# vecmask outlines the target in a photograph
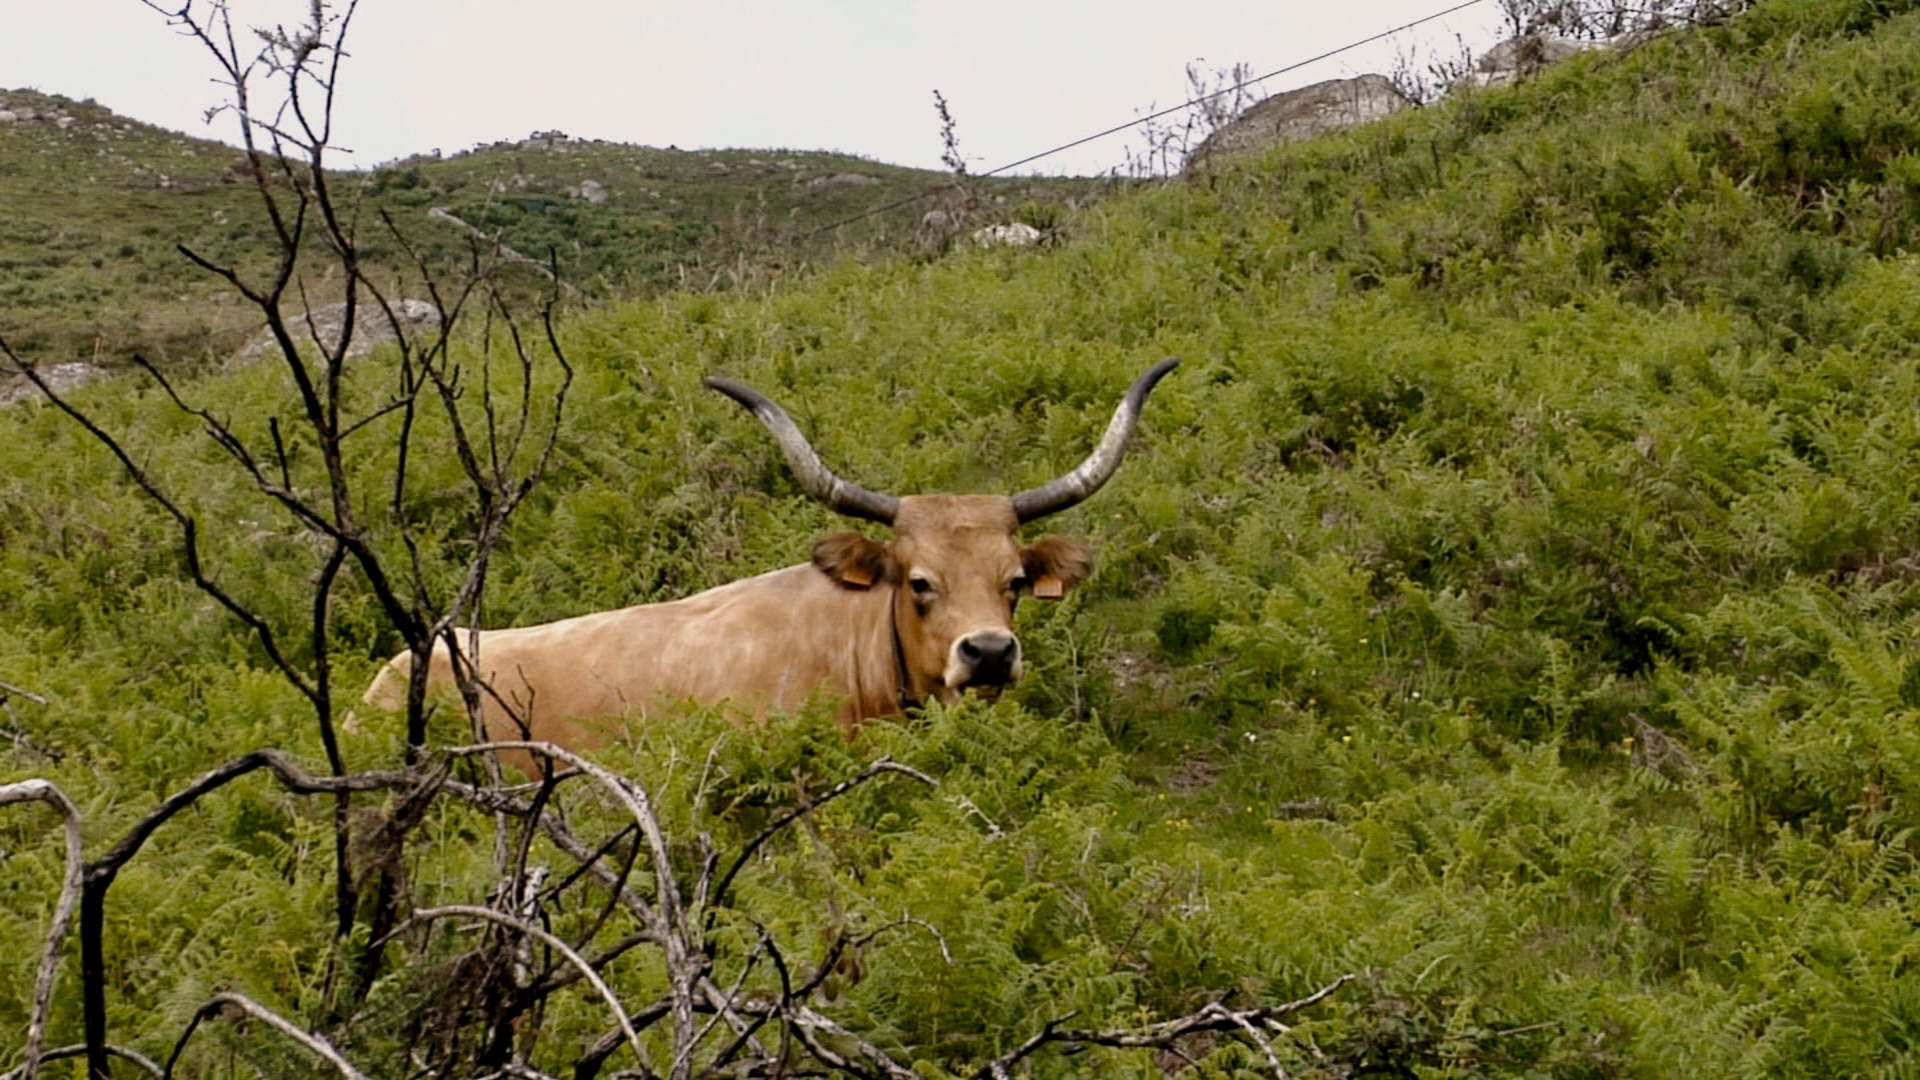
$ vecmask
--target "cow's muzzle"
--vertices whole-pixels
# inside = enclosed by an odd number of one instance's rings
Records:
[[[965,687],[1001,687],[1018,680],[1022,672],[1021,649],[1017,638],[1009,633],[998,631],[983,631],[960,637],[953,645],[943,680],[946,685],[957,690]]]

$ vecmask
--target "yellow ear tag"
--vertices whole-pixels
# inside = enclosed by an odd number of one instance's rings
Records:
[[[1032,587],[1032,593],[1036,598],[1045,599],[1060,599],[1064,594],[1065,588],[1063,582],[1057,577],[1049,575],[1037,578]]]
[[[870,587],[874,579],[872,574],[868,569],[858,566],[849,566],[842,569],[840,576],[843,583],[861,588]]]

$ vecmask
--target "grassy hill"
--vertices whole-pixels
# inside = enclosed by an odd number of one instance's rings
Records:
[[[1186,359],[1151,400],[1135,452],[1111,486],[1050,526],[1091,542],[1096,575],[1064,603],[1022,605],[1030,677],[1007,698],[874,725],[849,742],[813,713],[742,733],[701,715],[651,725],[607,758],[654,786],[677,827],[736,845],[755,833],[765,807],[810,797],[884,752],[942,783],[860,788],[752,862],[722,932],[745,944],[764,928],[810,971],[825,920],[893,929],[834,977],[831,1016],[927,1075],[968,1075],[1061,1016],[1090,1029],[1189,1013],[1221,994],[1234,1004],[1295,1000],[1349,971],[1360,976],[1271,1042],[1292,1076],[1905,1076],[1920,1066],[1920,365],[1920,9],[1894,0],[1773,0],[1736,19],[1270,154],[1211,181],[1138,193],[1071,216],[1060,247],[839,262],[726,295],[676,293],[581,315],[565,336],[578,375],[556,465],[494,559],[488,623],[519,624],[677,595],[804,558],[814,537],[844,527],[799,495],[758,426],[697,382],[718,371],[783,400],[844,476],[888,490],[1016,490],[1083,456],[1127,380],[1165,354]],[[8,704],[16,738],[0,778],[54,778],[82,804],[95,851],[191,777],[254,745],[319,761],[318,738],[247,633],[182,581],[171,525],[130,493],[115,463],[51,408],[0,414],[0,678],[50,699]],[[329,929],[329,812],[262,783],[228,790],[167,827],[121,877],[110,902],[113,1037],[160,1057],[213,989],[235,987],[318,1026]],[[223,468],[194,425],[151,392],[104,386],[84,399],[208,523],[209,566],[273,617],[296,627],[320,554]],[[58,828],[38,810],[0,816],[0,936],[40,941],[59,874]],[[461,955],[458,939],[435,938],[336,1041],[372,1075],[406,1070],[410,1008]],[[1032,1076],[1273,1075],[1251,1045],[1208,1035],[1168,1053],[1096,1049],[1030,1058]],[[448,902],[486,894],[491,845],[476,816],[445,812],[412,851],[414,881]],[[584,992],[522,1031],[536,1067],[558,1075],[611,1021]],[[223,1026],[188,1048],[195,1072],[298,1071],[312,1061],[264,1035]],[[282,376],[264,368],[192,384],[196,400],[257,427],[288,410]],[[361,589],[340,604],[334,636],[366,673],[396,640]],[[412,499],[455,555],[450,454],[418,453]],[[0,1031],[24,1028],[34,957],[21,948],[0,959]],[[624,1000],[651,1001],[660,971],[641,960],[610,971]],[[376,478],[393,463],[375,425],[351,465]],[[349,747],[356,764],[393,761],[394,732]],[[776,985],[765,965],[742,974],[740,947],[715,978]],[[54,1041],[79,1037],[69,979]],[[585,932],[592,907],[555,913],[557,932]],[[387,376],[359,369],[371,407]]]
[[[551,252],[569,284],[590,300],[648,294],[664,288],[715,288],[783,269],[798,269],[840,250],[913,253],[924,238],[918,222],[953,184],[946,174],[892,166],[851,155],[810,151],[678,151],[545,134],[441,157],[438,152],[344,175],[370,264],[397,278],[412,266],[378,221],[388,212],[434,266],[460,266],[468,248],[467,233],[428,214],[437,207],[543,262]],[[177,367],[230,351],[259,327],[216,278],[196,270],[176,249],[182,243],[220,263],[251,265],[271,249],[272,237],[237,150],[223,144],[170,132],[119,116],[103,105],[16,89],[0,92],[0,104],[31,119],[0,125],[0,203],[9,209],[0,224],[0,329],[19,347],[50,362],[77,360],[116,366],[136,351]],[[1073,178],[992,178],[972,181],[980,221],[1052,220],[1064,204],[1094,198],[1110,184]]]

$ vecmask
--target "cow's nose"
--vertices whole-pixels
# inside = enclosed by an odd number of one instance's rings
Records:
[[[970,669],[970,682],[983,684],[1004,683],[1010,681],[1019,656],[1019,644],[1017,638],[1009,634],[997,633],[985,633],[968,636],[959,643],[958,650],[959,657]]]

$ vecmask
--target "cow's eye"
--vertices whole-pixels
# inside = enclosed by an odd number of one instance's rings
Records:
[[[934,591],[931,582],[924,578],[918,577],[912,577],[909,583],[914,596],[918,599],[929,599]]]
[[[1007,584],[1007,591],[1016,595],[1025,591],[1029,585],[1029,580],[1025,575],[1013,577]]]

